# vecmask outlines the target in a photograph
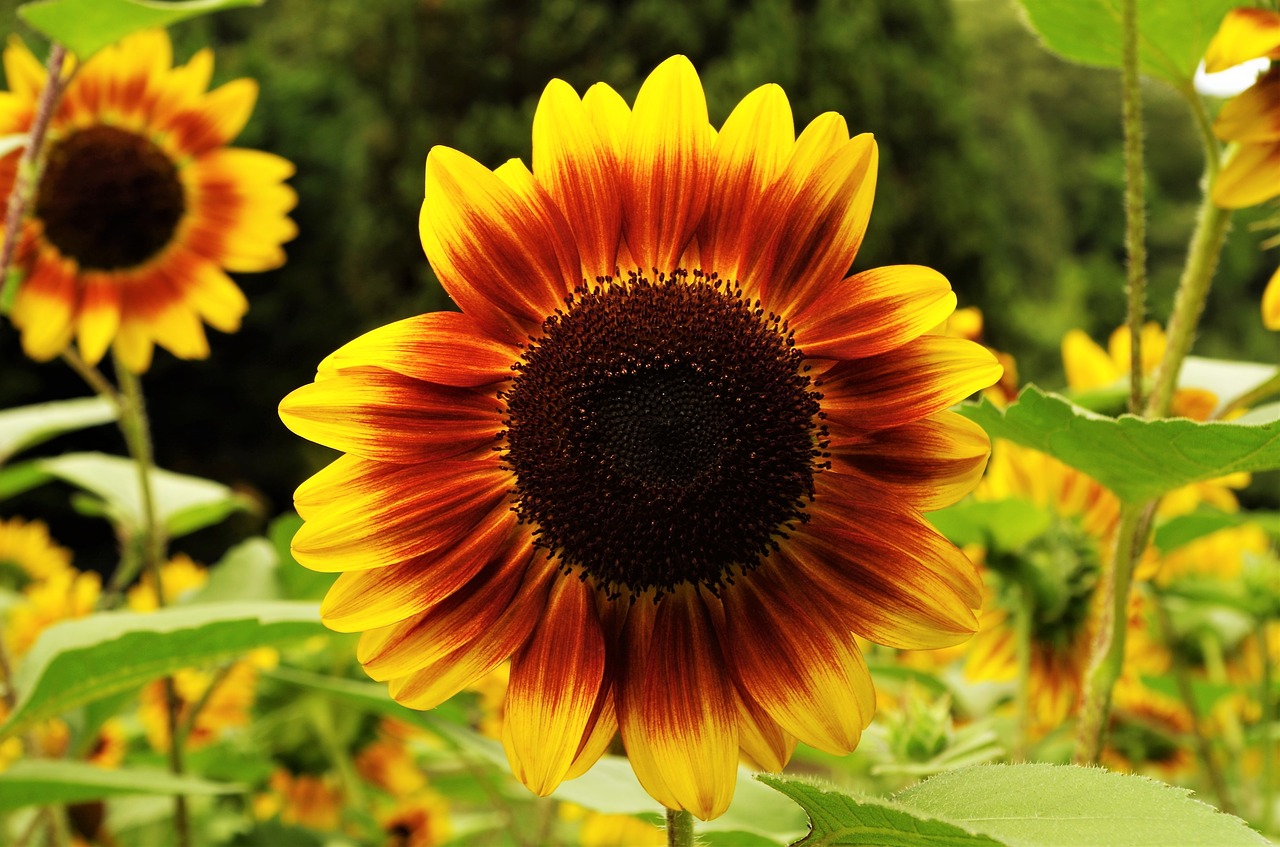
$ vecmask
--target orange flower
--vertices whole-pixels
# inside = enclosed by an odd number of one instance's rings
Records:
[[[823,114],[796,138],[788,100],[776,85],[748,94],[717,133],[710,125],[701,83],[687,58],[674,57],[652,72],[631,107],[602,83],[581,97],[563,80],[548,84],[535,116],[533,171],[514,159],[493,172],[456,150],[437,147],[428,154],[421,234],[427,257],[462,312],[438,312],[400,321],[354,340],[321,363],[315,383],[296,390],[281,403],[281,416],[294,432],[347,453],[300,487],[294,501],[307,522],[293,541],[298,562],[340,575],[321,607],[326,624],[341,631],[364,631],[357,654],[367,670],[407,706],[430,709],[511,658],[502,740],[515,775],[542,796],[592,765],[619,730],[641,784],[662,803],[706,819],[721,815],[731,801],[740,749],[768,769],[783,767],[797,738],[836,755],[853,750],[875,707],[871,678],[850,632],[898,647],[928,648],[956,644],[974,632],[981,589],[971,564],[919,514],[955,502],[977,483],[989,449],[984,431],[946,409],[1001,376],[991,353],[967,340],[928,335],[954,308],[955,298],[942,275],[920,266],[887,267],[844,277],[862,241],[872,204],[878,150],[870,135],[850,136],[842,117]]]
[[[75,339],[82,357],[92,365],[112,346],[125,366],[138,373],[148,368],[155,343],[181,358],[205,358],[210,350],[201,321],[225,332],[235,332],[248,303],[224,271],[265,271],[284,263],[282,247],[297,231],[287,215],[297,196],[283,181],[294,172],[291,163],[269,153],[226,147],[247,122],[257,96],[256,82],[242,78],[207,92],[213,61],[212,52],[202,49],[185,65],[174,68],[168,34],[161,30],[138,33],[99,53],[77,70],[49,126],[45,166],[15,257],[25,276],[10,313],[28,356],[43,361],[58,355]],[[10,92],[0,92],[0,134],[28,132],[46,73],[26,47],[14,37],[3,55]],[[19,157],[17,151],[0,160],[0,198],[10,194]]]

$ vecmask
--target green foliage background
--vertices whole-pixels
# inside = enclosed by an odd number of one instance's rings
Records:
[[[239,277],[252,305],[244,327],[232,337],[211,332],[212,359],[182,363],[161,352],[146,381],[161,466],[238,486],[263,498],[265,516],[288,509],[293,486],[328,459],[327,452],[287,433],[274,412],[280,397],[311,378],[322,355],[360,332],[401,317],[449,305],[422,254],[416,230],[426,152],[434,144],[458,147],[491,167],[514,155],[528,160],[532,114],[545,81],[559,75],[579,90],[604,79],[630,99],[647,72],[671,53],[686,53],[700,70],[716,124],[752,87],[779,82],[791,98],[798,126],[829,109],[845,114],[852,130],[874,132],[880,144],[881,166],[875,209],[858,267],[908,261],[935,266],[952,280],[962,305],[980,305],[987,318],[987,343],[1016,355],[1024,380],[1060,385],[1059,339],[1074,325],[1102,340],[1124,319],[1121,170],[1118,74],[1066,64],[1040,49],[1012,0],[641,0],[634,2],[599,0],[271,0],[262,8],[231,11],[174,28],[180,61],[205,42],[217,46],[215,83],[248,75],[262,83],[258,108],[238,144],[275,151],[297,163],[299,238],[288,247],[289,263],[277,272]],[[1145,86],[1150,192],[1150,301],[1154,318],[1165,319],[1198,202],[1199,148],[1189,115],[1172,91],[1151,82]],[[1238,216],[1197,353],[1274,362],[1277,342],[1261,328],[1257,302],[1276,259],[1259,254],[1249,215]],[[77,378],[59,364],[39,366],[22,359],[13,330],[0,326],[0,407],[84,394]],[[59,493],[37,492],[0,505],[4,513],[42,512],[63,539],[79,539],[59,531]],[[80,447],[118,452],[115,432],[105,430],[55,442],[50,452]],[[196,535],[192,554],[216,558],[227,539]]]

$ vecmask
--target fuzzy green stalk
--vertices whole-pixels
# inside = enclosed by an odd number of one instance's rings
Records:
[[[1129,411],[1133,414],[1143,414],[1143,376],[1141,343],[1146,304],[1146,216],[1141,88],[1138,67],[1138,37],[1136,0],[1125,0],[1122,10],[1123,48],[1122,79],[1122,117],[1126,172],[1125,207],[1126,219],[1127,291],[1127,321],[1130,332],[1130,382]]]
[[[1099,621],[1091,658],[1084,682],[1084,699],[1081,711],[1074,756],[1076,764],[1089,764],[1097,762],[1104,744],[1110,711],[1112,691],[1122,672],[1126,641],[1126,621],[1133,570],[1141,551],[1145,547],[1148,506],[1125,504],[1121,507],[1113,553],[1104,562],[1097,590],[1101,593]]]
[[[683,810],[666,809],[666,834],[668,847],[691,847],[694,843],[694,829],[693,818],[690,812]]]
[[[114,364],[122,402],[119,424],[137,471],[142,511],[140,533],[142,568],[152,577],[158,607],[165,608],[168,600],[164,591],[160,565],[166,546],[164,530],[157,519],[151,478],[155,463],[148,418],[140,379],[115,356]],[[169,771],[177,777],[184,773],[182,738],[179,718],[181,703],[172,675],[163,679],[166,701],[166,717],[169,742]],[[174,794],[174,822],[178,847],[191,847],[191,830],[186,795]]]
[[[1231,211],[1219,208],[1211,200],[1211,189],[1221,165],[1222,155],[1221,146],[1214,135],[1202,100],[1192,87],[1182,92],[1192,111],[1201,139],[1205,160],[1205,168],[1202,184],[1203,195],[1187,258],[1183,269],[1166,332],[1167,342],[1146,407],[1147,417],[1163,417],[1169,413],[1181,367],[1193,343],[1230,224]]]
[[[1030,723],[1031,701],[1030,688],[1033,624],[1036,612],[1034,592],[1030,586],[1023,584],[1020,592],[1021,600],[1015,612],[1017,677],[1016,690],[1016,728],[1012,756],[1014,762],[1027,761],[1030,746]]]
[[[1235,807],[1226,779],[1210,740],[1204,731],[1185,659],[1174,643],[1175,637],[1173,624],[1163,598],[1156,593],[1152,604],[1160,637],[1171,657],[1171,668],[1179,696],[1191,720],[1193,737],[1197,756],[1216,796],[1218,809],[1229,814],[1236,814]]]
[[[1259,695],[1262,731],[1260,735],[1261,775],[1260,785],[1261,799],[1260,830],[1265,833],[1271,830],[1273,819],[1273,809],[1275,797],[1274,750],[1276,740],[1273,736],[1277,715],[1275,698],[1272,688],[1272,663],[1267,635],[1269,621],[1264,617],[1259,623],[1256,634],[1261,666]]]

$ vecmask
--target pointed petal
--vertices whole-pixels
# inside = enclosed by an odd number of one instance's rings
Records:
[[[738,751],[737,712],[718,637],[711,624],[710,616],[695,588],[686,584],[675,588],[658,605],[647,664],[641,706],[643,742],[664,785],[679,806],[705,821],[722,815],[732,799],[735,785]]]
[[[819,294],[845,277],[862,242],[870,216],[875,189],[878,154],[874,139],[867,133],[852,139],[813,171],[798,170],[795,162],[772,188],[764,205],[763,229],[770,237],[762,243],[762,257],[751,261],[753,277],[760,280],[761,297],[769,310],[786,315],[799,313]]]
[[[361,367],[332,372],[316,382],[294,390],[280,402],[279,413],[286,426],[303,438],[346,452],[381,461],[413,463],[457,456],[492,444],[502,426],[497,400],[491,395],[474,390],[431,384],[373,367]]]
[[[751,769],[772,772],[781,772],[790,759],[797,742],[796,737],[783,729],[762,707],[735,685],[734,690],[738,706],[739,743],[742,755]]]
[[[1109,355],[1082,330],[1072,329],[1065,334],[1061,343],[1061,355],[1068,385],[1072,390],[1085,391],[1110,385],[1120,378],[1123,374]]]
[[[510,475],[494,462],[442,461],[421,465],[398,465],[369,462],[349,463],[321,471],[327,481],[346,470],[348,486],[340,490],[329,490],[324,507],[309,509],[309,517],[295,535],[291,546],[298,563],[322,572],[369,569],[426,555],[456,543],[506,499],[511,483]],[[314,489],[302,496],[319,502],[321,494]]]
[[[330,372],[348,367],[370,365],[423,381],[459,387],[477,387],[510,378],[512,365],[520,356],[520,350],[485,334],[469,316],[456,312],[433,312],[398,321],[375,329],[347,343],[321,361],[319,372]]]
[[[519,343],[540,327],[544,319],[562,304],[563,297],[581,281],[580,262],[573,237],[560,211],[539,195],[519,193],[472,158],[449,148],[436,146],[429,152],[426,168],[426,188],[419,229],[429,261],[450,296],[487,331]]]
[[[79,293],[77,288],[73,263],[51,254],[41,255],[19,288],[11,314],[12,321],[21,331],[21,341],[24,353],[35,361],[48,361],[66,349],[73,335],[73,316],[78,307]]]
[[[1280,268],[1271,277],[1264,291],[1262,299],[1262,315],[1264,326],[1271,331],[1280,330]]]
[[[780,579],[777,566],[768,562],[740,578],[723,592],[726,622],[726,643],[734,646],[726,654],[737,684],[784,729],[806,743],[837,756],[853,751],[875,711],[875,697],[869,673],[851,632],[842,624],[836,610],[829,608],[818,593],[800,593],[794,573]]]
[[[227,83],[212,91],[191,107],[169,117],[163,128],[169,132],[174,149],[184,155],[195,156],[212,149],[225,146],[242,131],[252,113],[259,91],[257,82],[250,79],[238,79]]]
[[[948,281],[938,272],[923,266],[902,265],[881,267],[854,275],[819,292],[804,309],[788,320],[796,335],[797,344],[810,358],[855,359],[885,353],[920,336],[942,323],[954,310],[956,298]]]
[[[77,344],[81,356],[88,365],[96,365],[106,353],[120,324],[120,297],[116,281],[107,276],[99,274],[85,274],[82,280],[83,291],[80,309],[77,319]]]
[[[1242,63],[1250,59],[1273,55],[1280,47],[1280,13],[1254,8],[1236,8],[1228,13],[1206,49],[1205,56],[1205,70],[1209,73],[1215,73]]]
[[[710,141],[708,115],[703,89],[693,66],[685,56],[673,56],[657,67],[644,82],[637,96],[630,123],[622,165],[625,236],[633,256],[646,274],[652,267],[664,272],[672,270],[701,219],[710,188]]]
[[[1248,89],[1227,101],[1223,106],[1214,122],[1213,131],[1220,139],[1241,142],[1267,142],[1280,140],[1280,75],[1269,73]]]
[[[981,427],[953,412],[944,411],[930,417],[901,426],[868,433],[865,439],[831,451],[835,473],[849,472],[871,478],[920,511],[933,511],[956,503],[976,487],[986,466],[990,450],[989,438]]]
[[[1211,198],[1220,208],[1237,209],[1260,204],[1280,194],[1280,141],[1255,144],[1241,144],[1219,172],[1211,187]]]
[[[643,705],[647,690],[646,675],[657,609],[652,593],[648,593],[633,600],[626,617],[619,659],[618,687],[616,704],[618,712],[619,728],[629,762],[640,783],[650,795],[668,808],[679,808],[679,802],[676,796],[667,786],[653,749],[648,743],[643,714]]]
[[[9,37],[3,56],[3,62],[8,89],[34,103],[42,89],[46,78],[46,71],[19,36],[15,34]]]
[[[562,575],[554,584],[546,607],[531,637],[513,658],[505,711],[503,743],[514,775],[539,797],[549,795],[566,776],[590,727],[590,720],[601,697],[606,662],[604,638],[594,604],[594,589],[572,575]]]
[[[712,154],[713,169],[710,194],[706,213],[698,229],[698,238],[702,255],[701,268],[729,279],[738,279],[741,264],[755,241],[764,235],[754,225],[758,208],[763,201],[768,187],[782,171],[790,157],[795,143],[795,134],[791,108],[784,92],[778,85],[764,85],[748,94],[730,114],[717,138]]]
[[[589,280],[613,273],[622,226],[622,209],[617,158],[611,146],[601,140],[581,100],[569,85],[561,80],[553,80],[544,91],[533,120],[533,167],[535,176],[563,212],[577,243],[582,263],[582,276]]]
[[[968,340],[934,336],[923,336],[886,354],[837,364],[821,376],[822,405],[831,429],[833,447],[842,447],[838,427],[858,432],[906,424],[946,409],[975,392],[994,384],[1003,370],[989,350]]]
[[[589,728],[569,769],[564,778],[568,780],[574,779],[586,773],[605,753],[619,731],[612,685],[610,680],[606,678],[604,692],[598,700],[589,724]]]
[[[392,680],[389,689],[392,697],[410,708],[421,709],[433,708],[483,676],[509,657],[527,641],[546,602],[553,567],[539,567],[532,569],[520,592],[494,624],[478,636],[437,661],[405,677]]]
[[[499,553],[502,545],[509,540],[517,518],[509,508],[500,506],[483,518],[457,544],[420,557],[376,568],[342,573],[327,593],[321,605],[321,618],[328,628],[341,632],[357,632],[389,625],[423,612],[458,590]]]
[[[631,111],[625,100],[613,89],[605,83],[596,83],[589,88],[583,97],[583,105],[602,143],[612,151],[614,157],[618,162],[622,161],[624,142],[631,117]]]

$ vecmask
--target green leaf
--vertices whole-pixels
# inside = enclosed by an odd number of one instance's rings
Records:
[[[0,499],[12,497],[43,484],[51,479],[49,474],[39,469],[34,461],[29,461],[0,467]]]
[[[1145,777],[1114,773],[1104,769],[1042,764],[982,765],[941,774],[895,796],[895,803],[990,836],[1012,846],[1031,845],[1038,847],[1078,847],[1087,843],[1112,847],[1231,847],[1269,843],[1240,820],[1192,798],[1188,789],[1172,787]]]
[[[14,676],[19,699],[0,735],[11,735],[34,722],[146,682],[185,667],[227,662],[254,648],[279,645],[325,632],[319,621],[318,607],[309,603],[276,602],[221,604],[175,607],[148,613],[104,612],[54,625],[42,633]]]
[[[799,803],[810,819],[812,833],[797,843],[806,847],[841,847],[856,845],[868,847],[1005,847],[1005,843],[937,817],[926,815],[888,801],[866,797],[854,797],[800,778],[761,774],[756,779]]]
[[[1169,82],[1179,89],[1187,90],[1207,46],[1227,12],[1242,3],[1237,0],[1137,0],[1139,63],[1142,72]],[[1021,0],[1031,24],[1049,49],[1065,58],[1082,64],[1112,68],[1121,68],[1122,51],[1121,0]]]
[[[239,602],[247,600],[259,601],[280,599],[276,579],[276,573],[279,562],[275,549],[266,538],[250,538],[234,547],[210,570],[208,582],[191,598],[190,603]]]
[[[1048,512],[1025,500],[1010,499],[999,501],[980,502],[969,500],[926,515],[927,519],[955,545],[979,544],[1008,552],[1016,551],[1048,529],[1051,519]]]
[[[1127,503],[1143,503],[1182,486],[1240,471],[1252,472],[1280,468],[1280,406],[1264,407],[1237,421],[1203,423],[1180,418],[1148,420],[1129,415],[1112,418],[1089,412],[1054,394],[1049,394],[1029,385],[1007,409],[1001,410],[985,398],[978,404],[963,404],[958,411],[984,427],[992,438],[1003,438],[1049,454],[1099,481]]]
[[[162,795],[210,795],[244,792],[244,786],[213,782],[189,776],[176,776],[166,771],[135,769],[104,769],[80,761],[33,759],[17,761],[0,774],[0,813],[31,805],[56,805],[85,802],[123,795],[149,794]]]
[[[63,433],[110,422],[117,418],[116,407],[106,399],[97,396],[32,405],[0,411],[0,466],[13,455]]]
[[[180,21],[226,9],[261,5],[264,0],[186,0],[182,2],[149,2],[145,0],[40,0],[18,7],[18,14],[26,23],[52,40],[60,42],[83,61],[105,47],[133,33],[144,29],[166,27]]]
[[[132,534],[142,525],[142,503],[137,467],[131,459],[99,453],[70,453],[36,462],[39,469],[95,495],[103,501],[106,514]],[[153,498],[158,520],[165,526],[168,537],[178,537],[218,522],[237,510],[253,511],[257,506],[253,501],[220,483],[154,468],[150,473]]]

